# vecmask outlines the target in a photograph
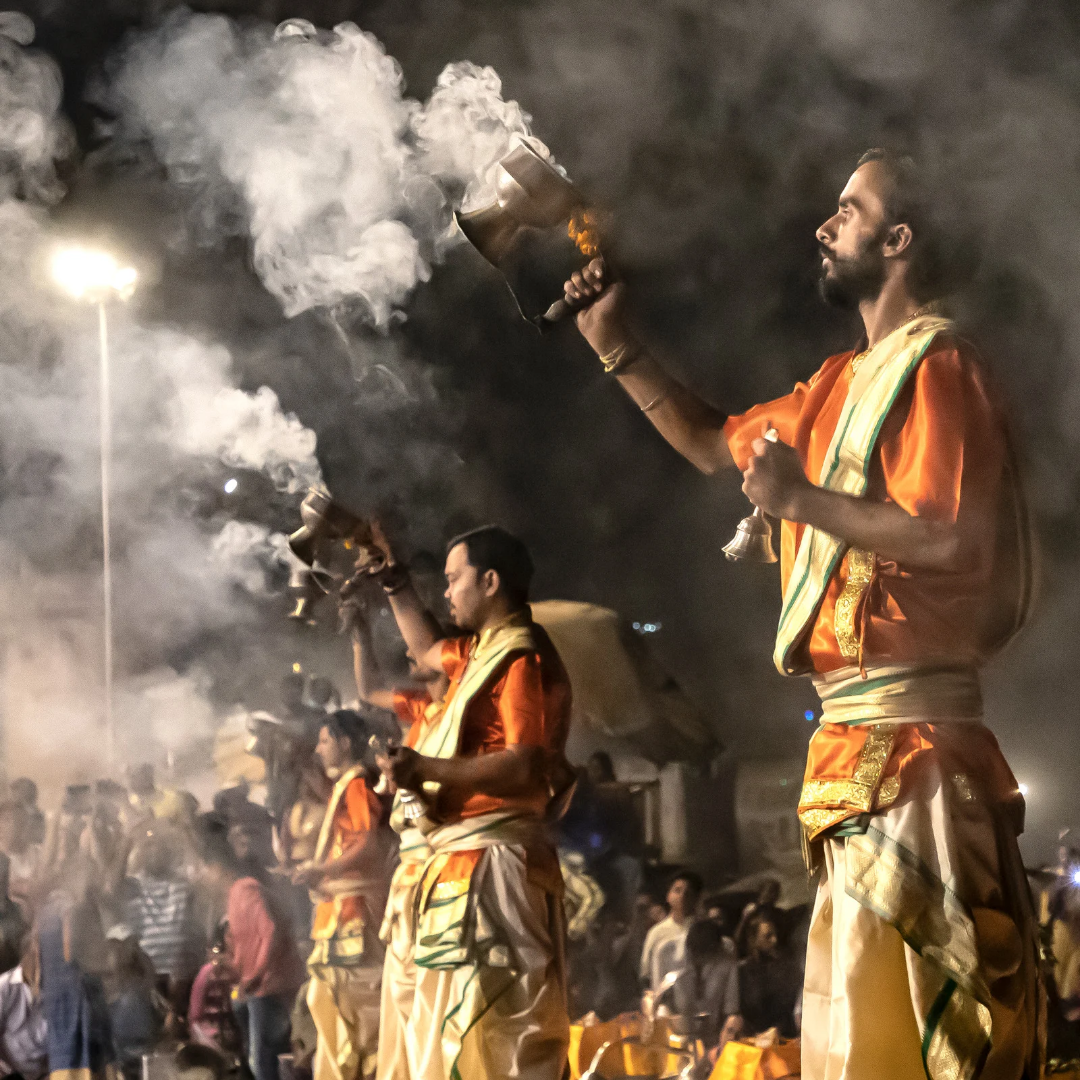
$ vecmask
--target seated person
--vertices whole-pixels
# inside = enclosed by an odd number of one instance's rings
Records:
[[[236,983],[236,976],[228,964],[225,925],[218,928],[208,953],[207,961],[196,975],[191,992],[188,1017],[191,1038],[193,1042],[212,1049],[234,1062],[238,1062],[241,1049],[241,1038],[232,1007],[232,993]]]
[[[46,1023],[41,1001],[36,955],[32,943],[27,939],[23,962],[0,976],[0,1076],[20,1077],[24,1080],[42,1080],[48,1073],[48,1045]]]
[[[739,964],[739,1000],[745,1035],[755,1035],[774,1027],[782,1037],[795,1037],[799,1034],[794,1013],[801,997],[802,977],[798,964],[780,948],[777,927],[771,916],[763,912],[750,917],[746,926],[749,955]]]
[[[155,989],[155,973],[151,963],[129,930],[125,927],[111,930],[108,938],[107,973],[108,1006],[113,1042],[119,1068],[125,1080],[137,1080],[141,1075],[142,1057],[155,1049],[164,1037],[169,1010],[168,1001]]]
[[[687,932],[684,950],[684,960],[674,985],[663,997],[663,1002],[678,1015],[686,1017],[707,1014],[708,1018],[701,1036],[707,1050],[718,1045],[727,1020],[739,1013],[739,972],[737,963],[725,947],[725,941],[721,929],[715,922],[706,919],[694,923]]]

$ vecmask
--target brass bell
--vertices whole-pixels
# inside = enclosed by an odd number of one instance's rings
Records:
[[[766,564],[775,563],[777,558],[772,545],[772,528],[760,508],[755,507],[752,514],[742,519],[733,538],[722,550],[729,561],[741,560]]]
[[[740,521],[734,536],[722,550],[729,561],[745,561],[767,564],[778,562],[772,544],[772,526],[760,508],[755,506],[753,513]],[[771,427],[763,436],[767,440],[775,443],[778,439],[778,432]]]

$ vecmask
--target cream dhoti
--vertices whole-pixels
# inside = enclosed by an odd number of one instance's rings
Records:
[[[977,676],[970,670],[881,668],[865,672],[847,669],[814,679],[823,700],[823,722],[811,743],[800,809],[810,864],[823,866],[808,942],[802,1021],[804,1080],[1037,1080],[1045,1012],[1039,980],[1037,927],[1016,841],[1024,809],[1017,786],[990,732],[981,723]]]
[[[404,828],[400,837],[400,862],[393,877],[380,937],[386,948],[382,980],[377,1080],[408,1080],[413,1075],[407,1036],[407,1027],[413,1009],[416,981],[414,956],[415,914],[414,889],[432,852],[426,838],[417,828]]]
[[[564,918],[558,860],[537,816],[493,812],[440,827],[427,835],[433,852],[415,889],[415,995],[407,1032],[413,1080],[561,1080],[566,1066],[569,1035],[564,966]]]

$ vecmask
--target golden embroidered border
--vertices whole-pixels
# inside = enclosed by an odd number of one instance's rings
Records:
[[[876,558],[874,553],[852,547],[847,555],[847,579],[836,603],[834,621],[834,631],[842,656],[849,661],[858,662],[861,642],[856,622],[860,602],[872,580]]]
[[[862,813],[891,804],[899,794],[899,777],[892,777],[882,783],[881,778],[891,753],[894,741],[894,731],[888,724],[870,728],[851,779],[805,781],[801,792],[798,812],[808,840],[812,840],[824,830],[856,813]]]

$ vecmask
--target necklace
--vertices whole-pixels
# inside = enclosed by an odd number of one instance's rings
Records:
[[[897,329],[921,317],[938,312],[938,305],[936,301],[932,301],[920,307],[898,325]],[[868,348],[851,358],[850,364],[852,375],[856,373],[864,360],[872,348]]]

